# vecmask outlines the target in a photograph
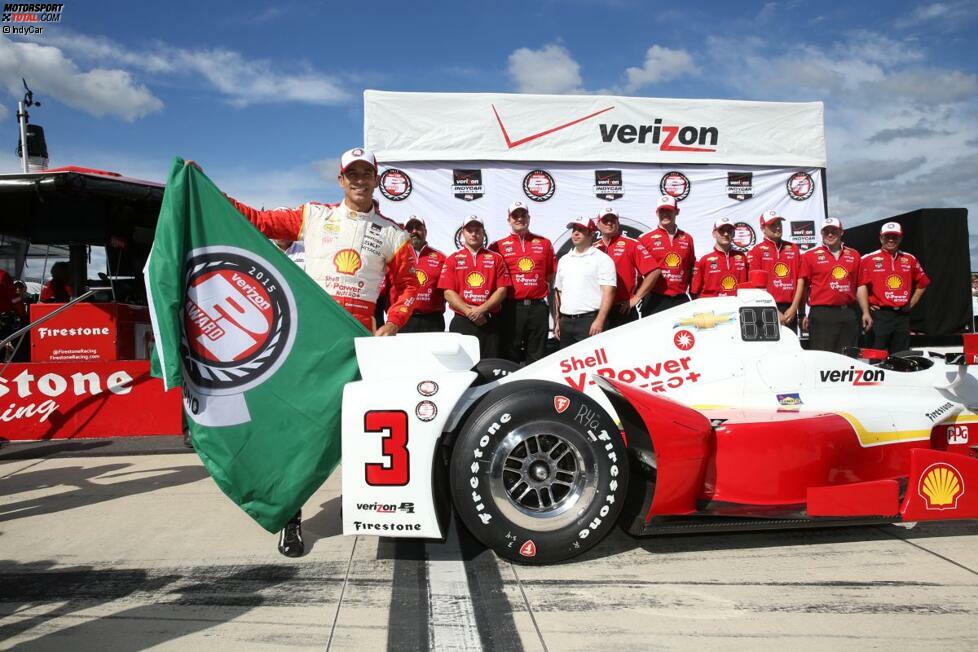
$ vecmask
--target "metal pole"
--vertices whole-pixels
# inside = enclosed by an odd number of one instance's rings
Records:
[[[24,105],[24,101],[18,101],[18,119],[20,131],[21,152],[22,158],[22,168],[24,173],[28,173],[28,158],[27,137],[26,130],[27,120],[29,116]]]
[[[58,308],[47,315],[23,327],[0,342],[0,348],[6,344],[35,327],[47,321],[76,303],[83,301],[99,290],[109,289],[100,287],[91,289],[88,291]]]

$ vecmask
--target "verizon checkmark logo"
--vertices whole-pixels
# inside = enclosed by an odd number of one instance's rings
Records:
[[[495,106],[491,105],[493,111],[502,133],[508,148],[512,149],[526,143],[585,121],[611,110],[615,107],[613,106],[609,107],[563,124],[558,125],[548,129],[516,140],[512,140]]]

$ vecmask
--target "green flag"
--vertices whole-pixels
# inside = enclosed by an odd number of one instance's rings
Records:
[[[177,157],[169,175],[151,254],[146,264],[145,279],[156,343],[151,373],[164,379],[165,387],[183,386],[185,416],[196,448],[207,469],[224,493],[268,531],[279,531],[330,474],[340,460],[341,401],[344,384],[358,377],[353,339],[369,333],[285,255],[251,225],[200,170]]]

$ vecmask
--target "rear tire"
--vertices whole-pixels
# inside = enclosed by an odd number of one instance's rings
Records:
[[[510,360],[501,358],[488,358],[480,360],[472,369],[477,373],[477,377],[472,386],[484,385],[498,380],[520,369],[520,365]]]
[[[509,383],[490,392],[476,406],[465,423],[454,447],[451,463],[452,500],[463,523],[478,540],[504,558],[521,563],[537,564],[558,562],[579,555],[597,544],[615,525],[626,499],[629,465],[626,447],[617,427],[605,411],[590,397],[557,383],[531,380]]]

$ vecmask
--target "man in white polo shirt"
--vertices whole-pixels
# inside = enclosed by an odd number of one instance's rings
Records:
[[[571,229],[572,250],[559,259],[554,283],[555,323],[555,335],[563,348],[602,332],[614,301],[616,286],[616,271],[614,261],[606,254],[593,246],[593,235],[596,229],[594,221],[577,218],[566,226]]]

